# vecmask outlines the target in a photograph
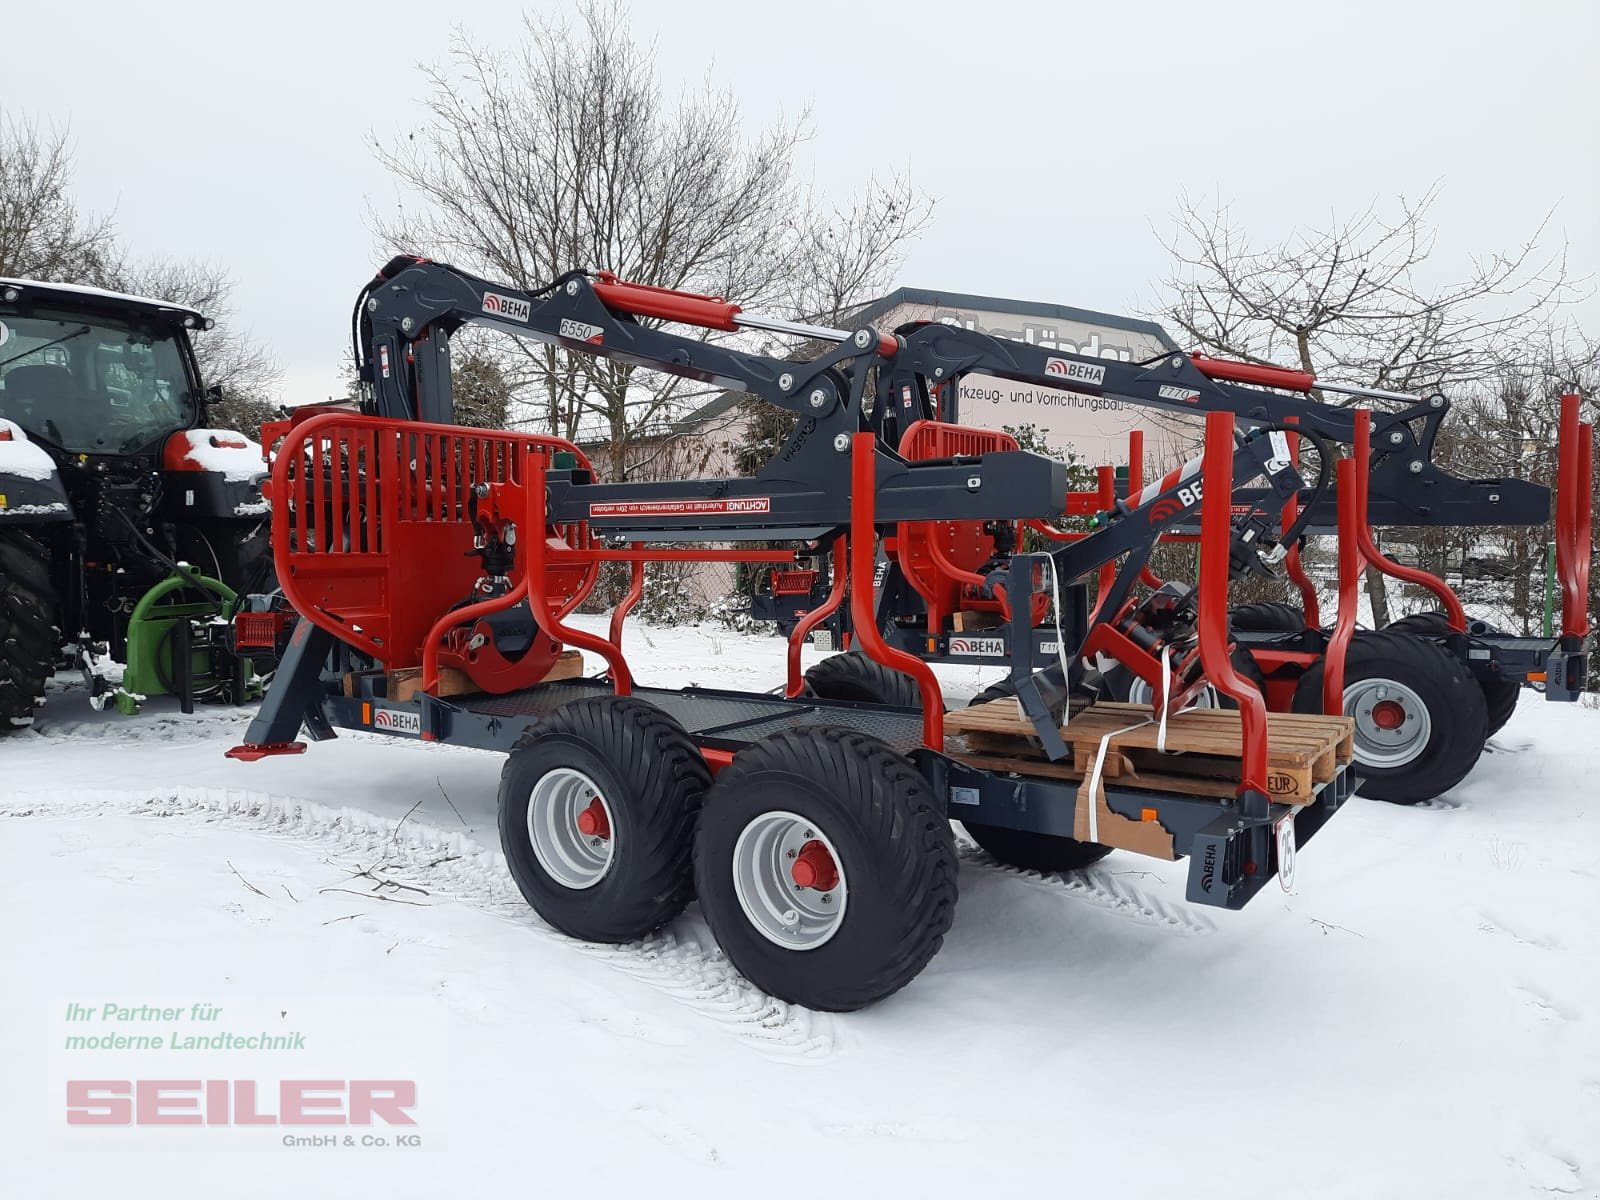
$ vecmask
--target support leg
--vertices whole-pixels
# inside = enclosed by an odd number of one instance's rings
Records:
[[[309,711],[320,697],[322,668],[336,641],[332,634],[303,619],[297,624],[269,689],[247,731],[245,743],[229,751],[227,756],[247,761],[274,754],[297,753],[304,750],[304,744],[294,741]]]

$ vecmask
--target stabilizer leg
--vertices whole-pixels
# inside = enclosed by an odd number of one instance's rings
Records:
[[[269,689],[248,729],[245,743],[228,751],[229,757],[249,762],[270,755],[302,753],[306,744],[294,740],[316,704],[320,694],[322,669],[336,642],[332,634],[302,619],[297,624]]]

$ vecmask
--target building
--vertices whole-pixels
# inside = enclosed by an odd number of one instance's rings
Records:
[[[1032,425],[1051,448],[1070,454],[1086,466],[1127,463],[1130,431],[1144,431],[1147,473],[1164,469],[1193,452],[1201,429],[1195,418],[1109,399],[975,375],[966,377],[943,415],[945,420],[992,429]],[[1078,354],[1130,363],[1181,350],[1163,329],[1152,322],[1060,305],[903,287],[865,306],[849,319],[851,328],[869,324],[886,331],[913,321],[935,321]],[[687,457],[699,468],[693,475],[714,477],[738,474],[735,451],[747,440],[750,417],[743,392],[722,394],[676,423],[672,437],[688,441],[694,449]],[[732,569],[715,563],[695,571],[692,591],[709,598],[731,588]]]
[[[1187,417],[1111,399],[974,375],[966,377],[943,415],[946,420],[987,428],[1034,426],[1053,448],[1073,454],[1078,461],[1090,466],[1126,463],[1129,432],[1144,430],[1147,456],[1154,464],[1167,463],[1188,453],[1198,439],[1199,422]],[[867,305],[850,319],[851,327],[869,324],[887,331],[912,321],[935,321],[1072,353],[1127,362],[1151,358],[1180,349],[1157,323],[1060,305],[903,287]],[[742,394],[726,393],[678,422],[678,433],[705,437],[724,446],[742,441]]]

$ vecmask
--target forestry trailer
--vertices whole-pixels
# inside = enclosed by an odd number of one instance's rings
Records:
[[[1422,502],[1448,520],[1487,493],[1432,466],[1414,428],[1441,406],[1425,401],[1411,423],[1313,403],[1298,377],[1178,355],[1125,367],[936,325],[836,330],[755,317],[726,301],[574,271],[533,292],[487,281],[438,262],[393,259],[357,298],[354,347],[366,394],[363,414],[304,410],[272,431],[272,543],[284,594],[301,617],[238,760],[294,753],[343,729],[507,753],[498,802],[501,842],[518,888],[545,920],[579,939],[626,943],[672,920],[694,896],[734,965],[770,994],[821,1009],[857,1009],[907,984],[938,950],[956,904],[955,819],[1000,861],[1044,871],[1085,867],[1116,847],[1188,863],[1189,900],[1234,909],[1292,868],[1296,850],[1351,796],[1355,717],[1341,711],[1355,607],[1342,608],[1321,663],[1324,713],[1271,713],[1256,682],[1237,667],[1228,625],[1228,580],[1283,556],[1314,518],[1343,530],[1341,590],[1353,601],[1368,511]],[[799,414],[790,440],[752,477],[606,483],[577,445],[549,436],[468,430],[452,424],[450,338],[468,323],[750,394]],[[1047,530],[1073,506],[1064,465],[934,417],[933,390],[970,371],[1170,404],[1205,416],[1204,453],[1169,477],[1101,507],[1094,530],[1029,551],[1023,532]],[[621,644],[651,561],[793,564],[801,554],[831,556],[830,596],[790,633],[784,695],[637,685]],[[786,361],[675,333],[639,319],[729,331],[758,328],[830,343],[815,359]],[[996,694],[948,715],[929,660],[1005,661],[1010,673]],[[606,563],[629,564],[631,584],[602,637],[570,622]],[[1158,538],[1198,528],[1198,585],[1150,578],[1147,559]],[[800,647],[813,626],[847,603],[852,649],[800,673]],[[882,553],[922,602],[917,620],[886,617],[874,574]],[[1390,486],[1367,445],[1375,424],[1380,445],[1400,432],[1423,465]],[[1121,671],[1144,681],[1152,704],[1108,702],[1105,680]],[[968,614],[991,614],[993,645],[961,645]],[[1534,507],[1540,497],[1514,485],[1488,503]],[[1233,700],[1235,711],[1191,707],[1207,689]],[[597,655],[604,675],[581,678],[580,653]],[[1320,462],[1308,479],[1296,455],[1309,445]],[[1356,450],[1334,468],[1333,442]]]

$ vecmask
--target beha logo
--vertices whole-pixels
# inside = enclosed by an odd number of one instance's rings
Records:
[[[949,645],[949,653],[953,655],[971,655],[980,656],[1003,655],[1005,651],[1005,642],[999,638],[951,638]]]
[[[375,728],[393,732],[420,735],[421,731],[420,714],[381,708],[374,713],[373,724]]]
[[[482,311],[495,315],[526,323],[531,316],[531,303],[527,300],[486,291],[482,301]]]
[[[1202,865],[1202,873],[1200,881],[1201,888],[1208,893],[1212,890],[1215,880],[1216,857],[1217,847],[1215,842],[1210,842],[1207,846]]]
[[[1156,501],[1149,510],[1148,518],[1151,525],[1158,525],[1178,515],[1200,502],[1203,497],[1203,481],[1198,480],[1179,489],[1175,495]]]
[[[1069,381],[1098,387],[1104,383],[1105,369],[1103,365],[1084,363],[1050,356],[1046,363],[1046,374],[1061,377]]]

